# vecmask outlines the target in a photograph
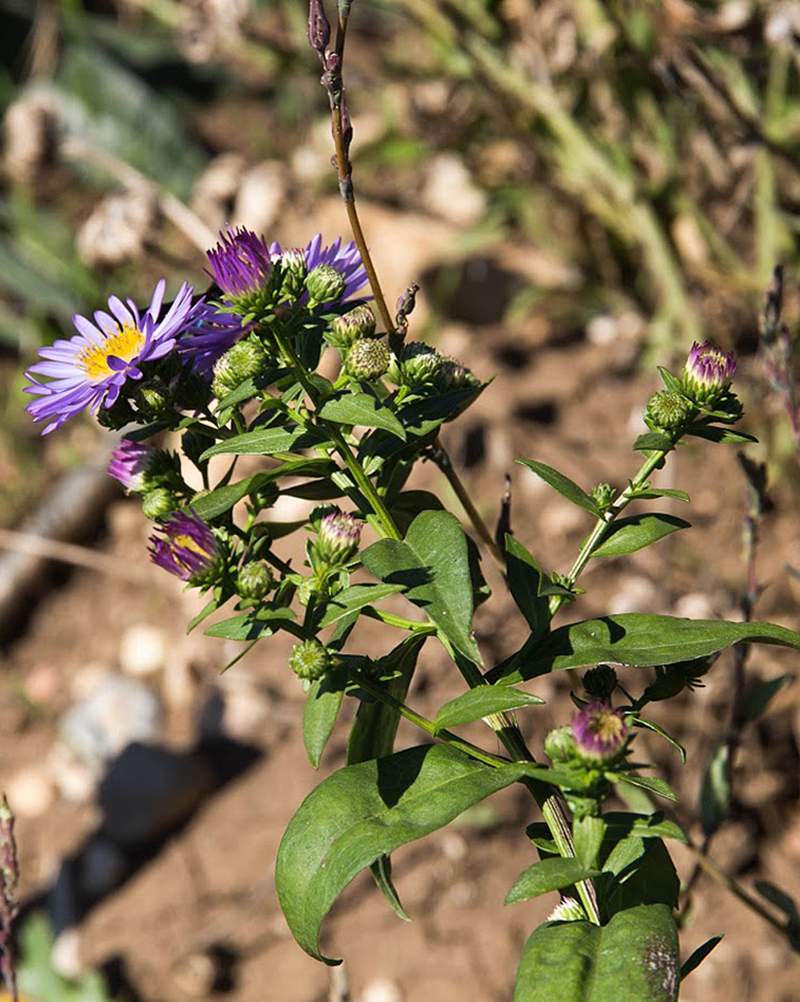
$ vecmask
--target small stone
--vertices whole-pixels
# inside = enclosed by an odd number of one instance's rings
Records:
[[[48,774],[46,766],[32,765],[20,770],[7,782],[5,788],[10,806],[17,816],[33,818],[43,816],[54,802],[56,792],[51,778]]]
[[[57,742],[51,749],[47,757],[47,767],[54,783],[59,792],[65,799],[75,803],[85,802],[93,795],[96,783],[96,773],[88,766],[79,760],[75,754],[62,742]]]
[[[151,624],[135,624],[124,631],[120,645],[119,664],[124,673],[134,676],[145,676],[155,673],[166,663],[166,639],[163,630]]]
[[[394,982],[386,978],[380,977],[369,982],[365,988],[361,996],[360,1002],[403,1002],[403,997],[399,986]]]
[[[67,928],[58,934],[52,948],[51,955],[51,963],[56,972],[66,978],[77,979],[84,973],[84,967],[81,957],[81,949],[80,936],[78,930],[74,928]]]

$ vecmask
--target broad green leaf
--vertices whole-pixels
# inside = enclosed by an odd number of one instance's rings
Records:
[[[292,430],[280,427],[266,427],[228,438],[205,450],[200,457],[200,462],[219,455],[273,455],[321,445],[326,442],[323,436],[298,427]]]
[[[723,935],[718,935],[709,939],[694,951],[686,961],[681,965],[680,976],[681,983],[696,969],[723,939]]]
[[[680,883],[675,867],[661,839],[629,836],[615,846],[602,866],[603,874],[597,881],[598,892],[608,913],[612,914],[643,904],[663,904],[672,908],[677,907]]]
[[[677,824],[664,819],[663,811],[650,814],[634,814],[626,812],[609,812],[602,815],[607,827],[605,835],[606,840],[611,839],[620,839],[633,835],[643,838],[669,838],[686,844],[687,838]]]
[[[322,955],[319,945],[320,925],[333,903],[358,872],[401,846],[445,826],[466,809],[514,782],[522,775],[516,765],[488,768],[446,745],[414,747],[380,759],[343,767],[315,788],[304,801],[287,828],[278,851],[275,880],[279,900],[290,929],[299,945],[314,958],[335,963]]]
[[[677,928],[670,909],[662,904],[638,906],[616,914],[606,926],[597,926],[587,922],[548,922],[534,930],[525,945],[515,984],[514,1002],[674,1002],[678,996],[679,970],[679,952]]]
[[[238,615],[216,623],[204,630],[205,635],[215,637],[240,641],[250,641],[273,634],[277,622],[294,620],[295,614],[289,607],[269,607],[261,606],[256,613],[247,613]]]
[[[576,858],[553,857],[536,862],[521,873],[506,896],[505,905],[527,900],[549,892],[570,886],[580,881],[599,876],[599,871],[587,867]]]
[[[596,516],[600,516],[601,512],[593,498],[571,479],[553,468],[541,462],[530,460],[517,460],[518,463],[528,468],[554,489],[574,504],[590,512]]]
[[[506,564],[508,587],[517,606],[523,614],[534,636],[538,637],[547,632],[551,619],[548,600],[542,593],[543,576],[537,562],[522,543],[509,534],[505,535]]]
[[[404,585],[406,597],[424,610],[430,619],[455,648],[476,664],[481,664],[480,654],[471,633],[472,626],[473,602],[466,538],[457,517],[445,511],[423,511],[416,517],[403,541],[382,540],[362,551],[361,558],[368,570],[385,583]]]
[[[624,555],[634,552],[676,531],[690,527],[690,523],[675,516],[658,513],[648,513],[617,519],[612,525],[604,540],[594,551],[592,556],[612,557]]]
[[[728,428],[709,425],[696,424],[689,427],[685,433],[687,435],[693,435],[708,440],[728,444],[736,444],[755,443],[759,440],[751,435]]]
[[[358,584],[349,587],[336,595],[326,606],[324,614],[318,623],[316,628],[321,629],[330,625],[349,613],[363,608],[391,595],[403,590],[403,584]]]
[[[657,777],[642,777],[626,771],[623,775],[625,783],[641,788],[674,802],[678,800],[677,796],[667,782]]]
[[[587,816],[574,821],[573,828],[574,850],[576,857],[586,869],[595,867],[599,852],[606,833],[607,824],[603,818]]]
[[[405,441],[407,436],[404,427],[395,415],[389,409],[384,407],[370,394],[362,393],[348,394],[341,397],[328,400],[319,411],[319,417],[335,423],[373,428],[380,428]]]
[[[724,739],[715,749],[706,767],[701,786],[700,797],[700,810],[703,829],[707,835],[716,831],[722,823],[730,817],[732,791],[731,782],[730,746]]]
[[[444,506],[440,499],[430,492],[421,490],[401,491],[390,503],[390,513],[401,532],[405,534],[416,516],[423,510],[443,510]]]
[[[655,432],[641,434],[634,442],[632,448],[635,451],[649,452],[656,451],[669,452],[673,447],[672,440],[667,436],[663,434]]]
[[[750,688],[745,694],[740,709],[740,713],[743,720],[748,721],[754,721],[762,715],[773,698],[782,690],[793,683],[795,676],[783,674],[768,681],[757,683]]]
[[[228,511],[242,499],[255,492],[268,483],[270,479],[268,473],[257,473],[240,481],[216,489],[193,500],[188,507],[202,520],[209,522]]]
[[[447,702],[439,709],[434,723],[437,731],[450,728],[481,719],[491,714],[518,709],[525,706],[543,704],[544,700],[531,694],[509,687],[478,686]]]
[[[486,681],[512,685],[553,671],[590,666],[602,663],[640,667],[649,667],[699,659],[718,652],[737,643],[758,642],[800,649],[800,634],[780,626],[761,622],[733,623],[710,620],[692,620],[659,615],[629,613],[573,623],[555,630],[535,643],[527,642],[520,652],[487,673]]]
[[[315,769],[319,768],[322,754],[335,724],[343,698],[347,681],[347,672],[340,669],[334,668],[312,683],[307,695],[303,718],[303,741],[310,762]]]

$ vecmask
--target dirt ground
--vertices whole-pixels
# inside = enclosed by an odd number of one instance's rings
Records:
[[[107,570],[59,573],[3,656],[0,707],[0,787],[51,762],[60,718],[103,670],[118,670],[121,642],[131,627],[153,626],[166,643],[165,663],[143,679],[165,706],[161,741],[183,752],[198,742],[200,712],[215,692],[225,705],[223,731],[257,752],[250,765],[203,798],[181,829],[154,846],[123,885],[89,908],[64,952],[75,966],[107,966],[129,998],[149,1002],[225,998],[233,1002],[324,1002],[342,978],[306,956],[292,941],[278,908],[273,879],[275,855],[283,830],[305,795],[344,760],[346,730],[341,720],[317,775],[308,764],[301,741],[302,691],[287,666],[288,637],[268,638],[220,678],[218,669],[237,652],[235,644],[184,632],[203,600],[149,565],[145,544],[149,529],[135,501],[119,498],[110,505],[92,546],[115,561]],[[518,456],[552,462],[587,486],[601,479],[621,485],[638,464],[630,448],[643,402],[657,387],[655,376],[638,368],[643,333],[618,324],[609,337],[553,326],[543,312],[508,334],[492,317],[480,325],[446,317],[437,344],[484,376],[499,374],[473,409],[445,433],[446,443],[488,518],[495,518],[505,472],[513,472],[513,526],[547,568],[566,570],[588,525],[583,515],[512,462]],[[536,813],[522,788],[508,790],[432,837],[395,853],[394,872],[401,899],[414,922],[403,924],[393,915],[367,875],[358,876],[327,920],[323,938],[328,955],[345,956],[344,972],[354,1002],[500,1002],[511,998],[516,963],[528,932],[556,905],[556,895],[505,908],[502,900],[519,872],[536,858],[523,830]],[[694,441],[661,474],[660,484],[688,490],[692,508],[668,503],[694,525],[640,554],[594,564],[580,582],[589,592],[562,620],[603,612],[642,611],[736,619],[744,574],[740,547],[745,485],[732,448]],[[757,879],[770,879],[795,895],[800,891],[800,808],[798,804],[800,689],[796,684],[778,694],[762,721],[746,730],[736,765],[734,817],[711,845],[711,858],[750,889]],[[724,933],[724,941],[680,992],[683,1002],[797,1002],[800,998],[800,967],[784,939],[716,883],[701,876],[681,942],[685,956],[712,935]],[[732,686],[731,653],[718,660],[700,691],[654,707],[652,715],[687,747],[688,765],[652,734],[639,737],[640,758],[650,758],[681,795],[673,816],[699,841],[696,802],[702,767],[726,725]],[[52,796],[45,806],[17,810],[24,898],[46,893],[64,857],[77,851],[99,823],[95,798]],[[800,585],[785,566],[800,567],[796,476],[776,474],[772,509],[763,522],[757,565],[765,588],[756,616],[797,629]],[[397,290],[446,259],[451,234],[443,224],[426,225],[367,205],[364,218],[386,286]],[[495,596],[476,615],[477,637],[489,666],[516,648],[525,633],[494,569],[483,560]],[[766,396],[750,330],[730,330],[728,345],[743,345],[740,386],[748,411],[743,428],[758,435],[780,418]],[[427,644],[408,702],[428,714],[462,689],[435,644]],[[569,679],[562,674],[529,687],[548,702],[523,718],[535,752],[549,727],[569,721]],[[757,680],[797,670],[797,654],[767,647],[752,650],[747,676]],[[482,297],[494,273],[480,261],[462,296]],[[455,512],[458,505],[435,470],[423,467],[415,484],[436,486]],[[337,203],[323,205],[313,225],[341,231]],[[352,644],[388,644],[381,632],[360,626]],[[674,853],[682,877],[690,873],[693,861],[678,845]],[[400,727],[398,747],[418,743],[410,728]],[[298,219],[282,238],[292,240],[310,221]],[[477,725],[467,733],[489,742],[485,729]]]

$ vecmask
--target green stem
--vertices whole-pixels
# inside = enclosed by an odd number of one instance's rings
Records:
[[[654,471],[661,466],[668,451],[656,450],[649,455],[634,478],[620,494],[605,513],[598,518],[590,535],[584,542],[576,559],[567,576],[567,586],[572,587],[597,548],[603,542],[616,518],[638,494],[642,486]],[[552,618],[567,599],[564,595],[551,596],[549,608]]]
[[[428,622],[424,623],[412,620],[368,606],[362,610],[362,614],[394,627],[411,631],[417,633],[427,633],[432,634],[436,633],[436,628],[432,623]]]

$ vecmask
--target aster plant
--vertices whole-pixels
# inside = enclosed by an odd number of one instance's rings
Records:
[[[127,434],[108,470],[156,522],[149,550],[156,564],[206,595],[206,605],[189,626],[250,647],[283,630],[295,639],[288,665],[306,697],[302,736],[311,765],[318,769],[345,700],[355,700],[345,765],[321,782],[299,807],[281,842],[274,880],[293,938],[312,958],[333,964],[320,944],[323,919],[357,872],[368,868],[393,910],[406,918],[392,879],[390,856],[401,845],[442,828],[468,808],[517,782],[531,794],[531,817],[519,853],[537,853],[507,894],[509,904],[556,893],[551,918],[532,932],[516,975],[515,1002],[671,1000],[709,945],[680,965],[676,916],[679,883],[666,844],[688,838],[652,799],[675,801],[671,788],[634,757],[637,733],[646,728],[682,750],[648,713],[649,705],[695,687],[723,650],[741,642],[762,642],[800,649],[800,634],[766,622],[731,623],[628,612],[560,623],[559,616],[583,594],[578,582],[589,561],[630,554],[690,525],[683,519],[648,508],[663,498],[689,502],[686,492],[652,482],[674,451],[693,438],[709,443],[748,443],[752,437],[734,428],[743,411],[733,389],[735,358],[705,343],[692,345],[680,376],[661,368],[662,385],[642,411],[648,430],[632,444],[642,464],[621,489],[605,483],[584,487],[535,458],[520,465],[585,513],[587,533],[569,569],[548,573],[513,531],[507,503],[499,512],[497,534],[486,528],[438,438],[440,428],[466,410],[488,385],[458,361],[407,337],[417,287],[412,283],[389,312],[357,220],[349,156],[350,124],[341,74],[348,5],[341,5],[335,46],[321,0],[312,0],[308,35],[323,65],[336,145],[336,170],[355,241],[326,244],[318,233],[304,248],[288,248],[243,228],[227,230],[207,255],[211,287],[198,298],[185,283],[166,312],[162,281],[144,315],[115,297],[91,321],[76,316],[77,337],[54,344],[30,370],[31,415],[52,430],[85,409]],[[487,665],[472,629],[475,606],[489,598],[481,558],[499,562],[506,593],[494,599],[526,626],[526,640],[497,664]],[[464,690],[429,719],[413,707],[412,685],[418,654],[430,644],[461,681]],[[546,734],[536,727],[536,680],[552,672],[588,669],[575,686],[576,713]],[[437,462],[464,505],[469,529],[432,492],[413,488],[413,468],[425,458]],[[361,616],[382,624],[387,638],[382,656],[353,644],[351,634]],[[291,524],[272,518],[271,508],[286,496],[308,500],[308,515]],[[421,743],[395,751],[395,733],[402,717],[420,730]],[[483,719],[493,732],[486,748],[460,735],[463,726]],[[637,788],[648,811],[620,810],[621,792]],[[181,436],[175,453],[146,444],[167,429]],[[296,533],[305,538],[304,556],[292,555],[284,541]],[[623,688],[613,666],[625,666],[630,677]],[[535,734],[542,748],[534,755],[525,734]],[[191,466],[204,486],[189,487]],[[319,370],[326,351],[338,362]]]

